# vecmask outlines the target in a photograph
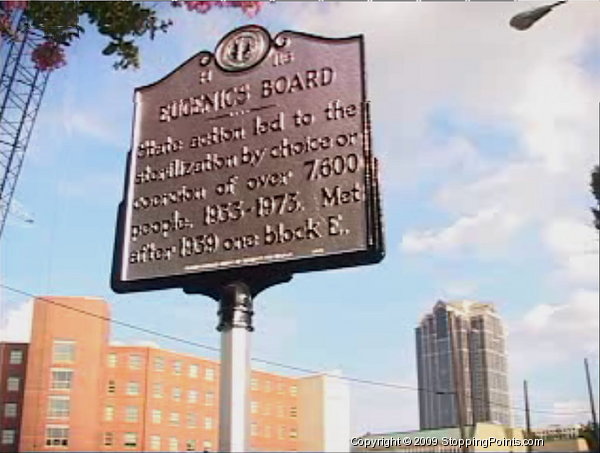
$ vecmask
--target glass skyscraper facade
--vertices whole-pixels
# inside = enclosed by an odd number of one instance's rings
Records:
[[[508,384],[505,330],[501,320],[492,304],[468,301],[452,302],[439,301],[434,307],[433,312],[425,315],[416,329],[416,347],[419,390],[420,429],[430,429],[459,426],[458,407],[462,407],[463,423],[468,426],[478,422],[491,422],[511,426],[512,422]]]

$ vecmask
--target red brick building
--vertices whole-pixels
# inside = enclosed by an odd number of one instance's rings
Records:
[[[51,297],[52,303],[39,299],[34,300],[31,343],[0,343],[0,380],[1,426],[0,452],[38,451],[214,451],[218,445],[219,362],[151,347],[109,345],[109,311],[107,302],[94,298]],[[333,383],[325,376],[294,378],[253,370],[251,382],[251,449],[255,451],[300,451],[333,449],[332,436],[322,415],[327,393],[331,393],[332,383],[337,389],[335,404],[339,404],[339,382]],[[335,429],[339,430],[339,420],[348,419],[347,391],[340,410],[333,408],[336,414]]]

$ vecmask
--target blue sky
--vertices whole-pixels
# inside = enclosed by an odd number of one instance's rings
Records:
[[[509,29],[507,19],[532,3],[406,3],[270,4],[253,21],[274,32],[289,29],[337,37],[365,33],[369,95],[372,105],[374,151],[381,162],[387,257],[378,266],[296,275],[291,283],[270,289],[257,298],[253,354],[258,357],[316,370],[340,369],[350,376],[416,386],[414,327],[438,299],[470,299],[494,302],[507,325],[513,406],[522,407],[521,381],[528,378],[533,408],[550,413],[533,413],[534,425],[588,420],[582,358],[589,357],[594,381],[598,381],[598,237],[591,226],[589,172],[598,159],[598,102],[600,90],[600,7],[593,2],[569,3],[554,12],[526,33]],[[217,10],[204,16],[166,8],[176,24],[168,34],[142,44],[142,69],[115,73],[108,58],[100,55],[103,39],[91,32],[68,50],[68,65],[51,76],[15,197],[36,218],[33,227],[11,218],[2,238],[0,277],[2,283],[36,294],[100,296],[110,301],[114,318],[216,347],[216,303],[201,296],[187,296],[177,289],[129,295],[115,295],[108,286],[117,205],[121,197],[125,159],[130,142],[133,88],[156,81],[199,50],[212,50],[219,38],[233,27],[251,22],[238,11]],[[352,432],[357,433],[418,428],[417,398],[415,392],[352,384]],[[1,295],[3,337],[17,340],[27,335],[27,297],[4,290]],[[202,350],[115,327],[112,338],[125,342],[154,341],[165,347],[204,355]],[[516,411],[515,420],[522,424],[522,412]]]

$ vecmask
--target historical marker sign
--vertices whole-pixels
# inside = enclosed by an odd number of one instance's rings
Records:
[[[329,39],[286,31],[272,39],[267,31],[255,25],[234,30],[218,44],[215,54],[200,52],[157,83],[136,89],[133,142],[129,157],[124,199],[119,212],[112,285],[119,292],[202,284],[231,273],[272,271],[288,273],[372,263],[382,259],[383,255],[376,163],[371,154],[369,112],[365,94],[363,36],[340,39]]]

